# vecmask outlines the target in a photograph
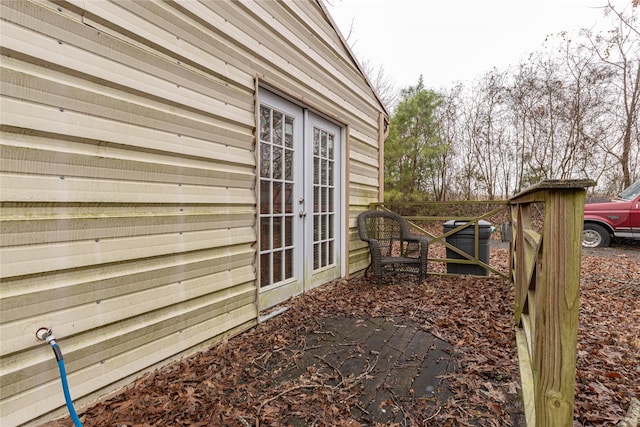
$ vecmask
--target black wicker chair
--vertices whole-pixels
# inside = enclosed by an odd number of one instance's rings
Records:
[[[407,222],[400,215],[390,212],[369,210],[360,214],[358,218],[358,229],[360,239],[368,243],[371,257],[371,262],[365,271],[365,276],[371,267],[374,277],[380,282],[384,274],[403,272],[416,274],[420,281],[425,280],[427,269],[428,245],[429,241],[426,236],[411,235]]]

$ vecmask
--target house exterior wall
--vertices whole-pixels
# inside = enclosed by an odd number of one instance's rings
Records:
[[[3,425],[34,424],[66,413],[56,365],[49,348],[34,338],[39,327],[52,327],[64,354],[73,398],[79,408],[129,383],[135,377],[256,324],[256,160],[254,135],[257,82],[276,88],[343,125],[347,131],[348,223],[348,270],[352,273],[366,267],[369,257],[355,230],[357,214],[379,198],[380,117],[385,112],[333,27],[323,4],[314,1],[88,1],[4,0],[0,2],[1,92],[0,196],[1,200],[0,281],[0,412]]]

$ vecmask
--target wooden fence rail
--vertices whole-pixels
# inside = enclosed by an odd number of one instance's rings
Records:
[[[572,427],[573,418],[578,321],[581,248],[585,194],[585,188],[596,184],[591,180],[564,180],[560,181],[544,181],[509,199],[514,238],[511,247],[511,274],[515,289],[515,314],[516,334],[527,422],[527,426],[552,427]],[[542,221],[532,220],[532,212],[543,212]]]
[[[492,266],[480,260],[479,239],[479,225],[480,221],[488,219],[497,214],[508,211],[509,202],[505,200],[492,200],[490,201],[462,201],[440,202],[406,202],[380,203],[372,203],[369,209],[376,209],[389,210],[401,214],[409,223],[412,228],[421,234],[430,237],[430,244],[440,243],[449,251],[457,254],[459,258],[437,258],[429,257],[429,262],[439,262],[455,264],[476,265],[501,277],[506,280],[511,280],[508,276],[497,270]],[[467,228],[475,228],[473,254],[468,254],[446,240],[451,236]],[[446,232],[433,233],[417,224],[425,222],[439,224],[442,228],[442,223],[450,220],[454,220],[462,224]],[[455,212],[434,214],[433,211],[440,211],[444,208],[448,207]],[[453,275],[444,273],[427,272],[431,275]],[[466,210],[476,211],[475,213],[463,212]]]

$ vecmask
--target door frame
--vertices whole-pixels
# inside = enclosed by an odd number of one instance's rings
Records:
[[[255,146],[256,176],[256,233],[257,247],[255,260],[257,305],[259,320],[261,311],[267,310],[282,303],[292,296],[298,295],[330,281],[336,278],[345,277],[348,270],[348,182],[348,164],[347,125],[343,124],[300,100],[287,95],[282,91],[256,81],[255,114],[255,127],[256,131],[254,136]],[[272,96],[301,109],[303,116],[303,145],[305,150],[310,150],[307,137],[310,113],[336,127],[339,132],[339,163],[336,170],[338,175],[336,188],[338,205],[335,210],[337,218],[335,246],[335,252],[337,274],[323,275],[323,270],[313,275],[313,265],[309,268],[303,268],[300,274],[300,283],[294,286],[285,286],[289,283],[272,285],[265,289],[260,287],[261,276],[260,261],[261,236],[260,227],[260,172],[258,168],[260,164],[260,153],[259,116],[261,103]],[[313,247],[313,233],[307,237],[308,229],[314,230],[312,226],[307,226],[307,221],[304,226],[304,252]],[[303,153],[305,173],[305,178],[312,177],[312,169],[308,169],[309,160],[307,154]],[[312,201],[306,208],[313,215]],[[264,298],[266,293],[270,294],[269,298]],[[311,238],[311,245],[307,242]],[[310,253],[303,256],[314,255]],[[267,92],[266,98],[263,92]]]

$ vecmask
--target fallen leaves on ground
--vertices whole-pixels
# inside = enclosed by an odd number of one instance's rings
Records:
[[[614,425],[625,416],[632,397],[640,397],[640,303],[640,261],[637,256],[618,255],[610,257],[585,256],[582,263],[581,286],[581,300],[577,356],[577,365],[575,419],[581,425]]]
[[[407,319],[420,324],[426,330],[455,346],[452,355],[457,370],[445,378],[452,393],[449,399],[436,405],[423,399],[406,399],[387,403],[404,414],[402,425],[449,426],[498,426],[523,425],[519,394],[520,387],[513,318],[513,290],[511,285],[493,276],[488,278],[430,276],[422,285],[407,277],[377,287],[360,275],[349,280],[339,280],[287,301],[288,311],[212,348],[143,376],[114,398],[96,404],[81,415],[85,426],[286,426],[359,426],[367,423],[354,417],[352,408],[358,408],[361,387],[356,374],[343,378],[336,371],[309,366],[302,375],[291,379],[281,374],[302,357],[306,349],[305,337],[319,327],[319,319],[341,316],[360,318],[381,317]],[[575,426],[613,425],[623,417],[632,397],[640,395],[640,309],[637,303],[640,291],[640,263],[636,257],[611,257],[584,256],[582,267],[580,321],[578,343],[575,418]],[[493,249],[492,262],[508,265],[507,249]],[[69,419],[58,421],[58,425],[72,425]],[[360,375],[375,375],[373,371]]]

